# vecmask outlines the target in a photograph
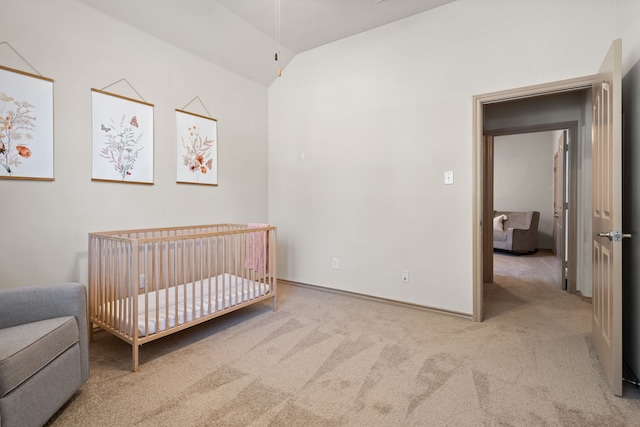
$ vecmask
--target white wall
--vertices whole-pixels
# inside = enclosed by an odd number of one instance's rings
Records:
[[[97,231],[142,227],[186,225],[225,222],[264,222],[267,218],[267,92],[265,88],[138,31],[72,0],[31,0],[27,2],[2,2],[2,23],[0,27],[0,41],[7,41],[41,73],[54,80],[54,166],[55,180],[51,182],[0,180],[0,287],[75,280],[87,282],[87,233]],[[154,108],[155,135],[154,186],[91,181],[91,88],[102,88],[125,77]],[[176,146],[175,109],[184,107],[194,96],[199,96],[211,114],[218,120],[219,187],[176,184]],[[0,49],[0,64],[34,72],[4,45]],[[206,114],[196,101],[190,108],[198,113]],[[111,91],[126,90],[126,86],[116,85]]]
[[[269,90],[269,221],[279,226],[280,276],[287,279],[465,313],[472,313],[472,212],[473,206],[472,99],[474,95],[593,74],[598,68],[615,34],[616,1],[548,0],[533,2],[522,0],[460,0],[437,9],[297,56]],[[443,171],[455,171],[455,185],[443,186]],[[410,284],[400,282],[400,270],[410,270]],[[341,270],[331,270],[332,257],[340,258]]]
[[[502,211],[539,211],[540,215],[536,248],[541,249],[552,249],[554,221],[553,214],[553,189],[554,185],[553,164],[557,141],[557,132],[550,131],[494,137],[494,209]]]
[[[622,66],[623,64],[622,76],[626,75],[629,71],[640,59],[640,2],[636,0],[617,0],[617,37],[622,39]]]

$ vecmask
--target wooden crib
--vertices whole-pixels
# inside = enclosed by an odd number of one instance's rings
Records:
[[[132,371],[138,371],[139,347],[146,343],[249,305],[271,298],[274,312],[276,308],[277,281],[276,277],[276,227],[260,224],[216,224],[210,225],[89,233],[89,314],[91,335],[100,328],[132,345]]]

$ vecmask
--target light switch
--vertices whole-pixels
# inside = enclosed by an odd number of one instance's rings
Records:
[[[453,171],[445,171],[444,174],[444,184],[447,185],[452,185],[454,182],[454,175]]]

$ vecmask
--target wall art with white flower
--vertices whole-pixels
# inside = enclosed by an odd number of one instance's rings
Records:
[[[53,180],[53,159],[54,155],[53,140],[53,80],[40,76],[0,66],[0,178],[9,179],[22,179]]]
[[[96,89],[92,89],[92,180],[103,181],[113,181],[126,183],[153,184],[153,105]]]
[[[176,110],[177,142],[177,182],[210,185],[218,185],[217,174],[218,169],[217,158],[217,123],[216,119],[178,110]]]

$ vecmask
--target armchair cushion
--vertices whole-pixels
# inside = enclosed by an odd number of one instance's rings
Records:
[[[0,289],[0,427],[44,425],[85,382],[89,376],[87,297],[86,287],[78,282],[44,286]]]
[[[79,340],[82,354],[81,365],[82,376],[84,382],[89,377],[88,339],[87,294],[86,286],[79,283],[60,284],[15,288],[0,289],[0,329],[58,317],[75,316],[79,331]]]
[[[73,316],[67,316],[44,320],[24,325],[20,325],[8,328],[0,329],[0,342],[4,344],[0,348],[0,397],[5,395],[21,384],[69,348],[79,341],[77,322]]]
[[[497,242],[506,242],[509,236],[509,235],[508,231],[495,231],[494,229],[493,237],[494,243]],[[495,248],[495,243],[494,246]]]

